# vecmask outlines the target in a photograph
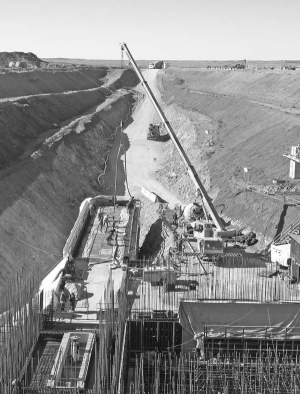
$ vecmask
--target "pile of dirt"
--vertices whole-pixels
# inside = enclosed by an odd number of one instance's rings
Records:
[[[30,52],[27,53],[23,52],[0,52],[0,67],[8,67],[10,62],[26,62],[28,66],[29,65],[31,66],[40,67],[42,63],[46,63],[44,61],[40,59],[34,54]]]
[[[167,74],[162,74],[161,87],[168,117],[209,194],[214,200],[214,204],[225,219],[229,219],[241,226],[245,226],[260,234],[262,240],[274,236],[283,208],[282,203],[256,194],[250,194],[236,189],[232,181],[233,177],[244,179],[244,168],[248,168],[251,181],[256,184],[270,184],[274,178],[287,178],[289,163],[282,158],[282,146],[298,143],[300,106],[297,93],[300,89],[300,80],[298,74],[294,72],[281,73],[242,71],[212,71],[169,69]],[[180,159],[172,146],[172,142],[168,142],[166,148],[166,167],[158,173],[158,178],[166,183],[186,202],[195,199],[195,190],[188,177]],[[285,219],[286,224],[296,215],[295,208],[289,207]]]

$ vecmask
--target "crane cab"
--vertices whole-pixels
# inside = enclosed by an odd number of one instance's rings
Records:
[[[201,220],[197,220],[187,225],[187,233],[189,233],[191,238],[196,239],[199,252],[204,256],[208,256],[217,255],[223,254],[224,250],[224,244],[222,239],[217,236],[216,228],[214,227],[212,223],[205,221]],[[192,228],[192,234],[190,233]]]
[[[209,237],[214,237],[215,235],[215,229],[213,226],[213,224],[205,221],[200,220],[196,220],[190,224],[193,229],[193,234],[195,238],[200,239],[206,238]]]

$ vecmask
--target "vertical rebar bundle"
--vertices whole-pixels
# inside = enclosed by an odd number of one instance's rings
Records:
[[[0,320],[0,392],[3,394],[10,394],[12,389],[12,383],[15,379],[19,379],[23,369],[30,368],[30,357],[28,357],[31,349],[38,338],[40,321],[39,316],[39,309],[37,292],[40,280],[38,269],[33,275],[22,268],[15,278],[10,280],[7,286],[3,291],[0,298],[0,309],[1,313]]]
[[[99,345],[96,347],[95,358],[96,367],[95,372],[95,379],[94,392],[101,394],[123,392],[124,382],[126,379],[126,370],[124,367],[127,349],[126,343],[127,335],[125,328],[128,315],[127,298],[127,277],[123,278],[118,294],[117,300],[115,300],[112,276],[110,274],[105,292],[105,298],[104,303],[100,304],[99,331]],[[117,305],[118,309],[114,309]]]
[[[128,386],[130,394],[142,394],[147,393],[155,394],[160,393],[177,394],[181,393],[198,394],[219,393],[256,394],[260,393],[269,394],[279,393],[292,394],[299,393],[300,385],[300,367],[299,363],[288,358],[282,359],[280,363],[274,362],[274,358],[267,356],[263,358],[248,359],[246,355],[229,358],[220,356],[204,362],[193,353],[178,357],[173,354],[162,354],[150,352],[136,357],[134,365],[135,369],[132,380]]]

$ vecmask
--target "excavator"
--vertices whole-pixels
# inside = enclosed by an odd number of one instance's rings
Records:
[[[183,212],[184,220],[187,230],[192,227],[193,238],[197,239],[198,251],[204,255],[223,254],[223,238],[234,237],[238,231],[234,230],[226,230],[223,221],[219,216],[196,171],[182,147],[172,127],[161,108],[153,93],[135,61],[126,43],[121,43],[121,50],[125,52],[143,87],[146,93],[150,99],[173,143],[179,154],[196,189],[196,196],[201,198],[202,202],[202,206],[196,203],[189,204]]]

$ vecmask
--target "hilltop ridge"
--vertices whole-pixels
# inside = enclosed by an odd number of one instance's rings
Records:
[[[26,53],[27,52],[0,52],[0,66],[3,67],[7,67],[11,61],[17,62],[15,61],[26,62],[28,65],[40,67],[41,64],[46,62],[36,56],[34,53],[30,52]]]

